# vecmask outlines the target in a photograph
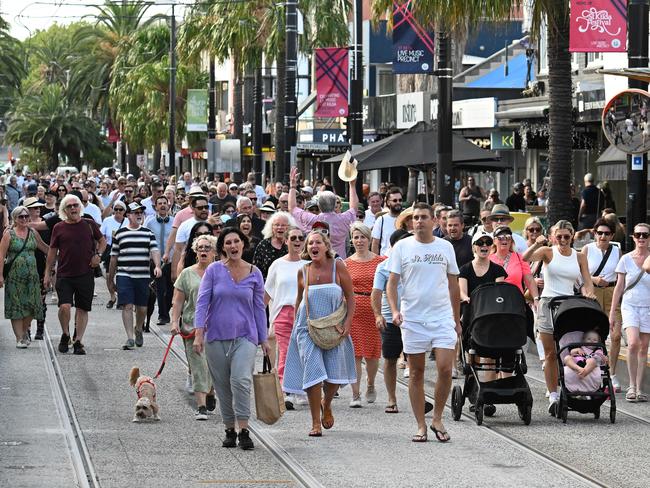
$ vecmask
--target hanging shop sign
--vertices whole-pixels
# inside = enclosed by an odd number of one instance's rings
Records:
[[[611,144],[621,151],[630,154],[642,154],[650,151],[650,126],[648,122],[648,114],[650,107],[650,93],[637,89],[628,89],[618,94],[608,101],[602,113],[602,126],[604,134]]]
[[[490,134],[491,148],[493,150],[511,150],[515,149],[515,133],[511,131],[509,132],[495,131]]]
[[[316,85],[317,91],[315,117],[346,117],[348,114],[348,48],[323,48],[315,50],[316,66]]]
[[[414,92],[412,93],[404,93],[396,95],[396,101],[397,107],[396,111],[397,119],[396,128],[401,129],[410,128],[418,122],[431,120],[430,111],[431,92]]]
[[[571,0],[570,19],[570,52],[625,52],[627,36],[627,0]]]
[[[207,132],[207,118],[208,96],[207,90],[203,89],[188,89],[187,100],[187,132]]]
[[[401,3],[393,2],[393,71],[397,74],[412,74],[431,73],[433,69],[434,49],[434,37],[432,33],[420,25],[413,15],[411,7],[413,1],[409,0]]]

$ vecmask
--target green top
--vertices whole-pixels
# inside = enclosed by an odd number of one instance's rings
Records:
[[[182,312],[182,321],[184,326],[188,329],[193,329],[194,325],[195,307],[201,280],[201,278],[193,268],[189,267],[184,269],[178,277],[174,285],[175,288],[181,291],[185,294],[185,300]]]

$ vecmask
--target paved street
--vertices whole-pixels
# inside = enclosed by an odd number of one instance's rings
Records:
[[[173,487],[201,485],[238,486],[344,486],[356,487],[393,486],[557,486],[561,485],[648,487],[647,441],[650,430],[650,409],[647,404],[627,404],[620,398],[617,424],[610,425],[606,410],[598,422],[591,416],[570,413],[566,426],[547,415],[543,384],[531,378],[542,378],[536,360],[530,355],[530,384],[536,401],[531,425],[526,428],[518,418],[515,406],[498,406],[498,413],[479,428],[469,416],[455,423],[447,411],[444,419],[453,441],[444,446],[434,440],[418,445],[409,441],[416,428],[409,410],[405,386],[398,390],[400,414],[384,415],[385,395],[380,374],[378,402],[360,409],[349,409],[350,388],[344,389],[334,404],[335,427],[318,440],[306,437],[311,423],[307,406],[288,413],[274,426],[254,424],[256,448],[253,452],[221,448],[223,430],[218,413],[204,422],[194,421],[192,397],[184,392],[186,366],[173,354],[157,383],[162,422],[147,424],[131,423],[136,395],[126,380],[131,366],[138,365],[144,373],[153,375],[159,367],[165,344],[153,333],[146,335],[144,348],[134,351],[121,351],[124,338],[119,311],[104,308],[107,297],[98,280],[99,296],[95,301],[86,340],[87,357],[56,354],[100,487],[156,486]],[[84,486],[76,478],[69,434],[60,415],[56,382],[47,365],[48,357],[44,342],[35,342],[26,350],[16,350],[7,321],[1,332],[0,367],[4,373],[0,381],[0,486],[25,487],[58,486]],[[53,304],[48,307],[49,330],[55,347],[60,337]],[[624,414],[620,409],[641,417],[637,419]],[[180,352],[180,342],[177,338],[174,348]],[[285,466],[291,465],[298,479]],[[167,328],[158,329],[164,336]]]

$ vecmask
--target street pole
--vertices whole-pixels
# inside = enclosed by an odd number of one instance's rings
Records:
[[[453,73],[451,65],[451,40],[447,33],[439,30],[436,34],[437,40],[437,66],[436,75],[438,79],[438,88],[437,139],[438,147],[436,173],[436,201],[449,205],[454,205],[454,183],[452,161],[452,79]]]
[[[296,142],[296,121],[297,103],[296,90],[297,68],[297,45],[298,41],[297,22],[297,0],[285,0],[285,24],[286,32],[285,39],[286,61],[286,111],[284,120],[285,124],[285,154],[284,161],[276,166],[276,181],[288,181],[288,177],[285,165],[288,160],[290,167],[296,166],[296,155],[297,151]]]
[[[168,157],[169,169],[170,175],[176,174],[176,169],[175,126],[176,120],[175,116],[176,88],[176,26],[174,4],[172,4],[171,18],[170,53],[170,65],[169,106],[169,128]]]
[[[350,88],[348,118],[347,123],[351,148],[353,150],[361,146],[363,141],[363,123],[362,108],[363,86],[363,70],[362,33],[363,23],[362,8],[363,4],[362,0],[354,0],[353,9],[353,35],[352,54],[350,68]],[[356,184],[357,193],[361,195],[363,179],[359,173]]]
[[[208,139],[212,140],[216,138],[216,108],[215,65],[214,56],[210,55],[209,68],[209,95],[208,118]],[[214,181],[215,174],[214,171],[209,171],[208,175],[209,181]]]
[[[626,219],[626,250],[630,251],[635,247],[631,235],[633,231],[633,226],[641,222],[646,222],[647,212],[647,195],[648,161],[647,154],[643,154],[643,170],[631,170],[632,156],[628,154],[627,161],[627,171],[626,192],[627,196]],[[628,6],[628,30],[629,34],[628,51],[628,67],[633,68],[648,68],[649,0],[630,0]],[[629,78],[628,87],[647,90],[648,84]]]
[[[253,97],[254,96],[252,128],[253,171],[256,173],[256,177],[261,185],[266,186],[262,178],[263,173],[262,134],[262,107],[263,103],[262,96],[262,86],[263,82],[261,65],[255,68],[254,89]]]

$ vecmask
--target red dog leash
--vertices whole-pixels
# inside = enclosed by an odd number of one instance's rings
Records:
[[[153,379],[157,379],[161,374],[166,364],[166,361],[175,337],[175,335],[172,335],[168,343],[162,362],[158,371]],[[176,335],[180,335],[184,339],[190,339],[194,337],[194,332],[186,335],[185,336],[182,332]]]

